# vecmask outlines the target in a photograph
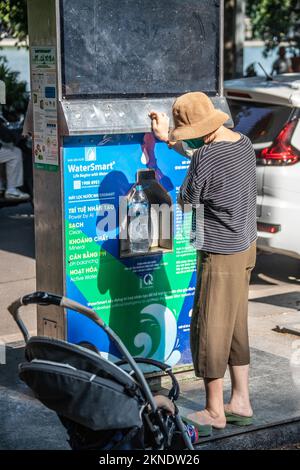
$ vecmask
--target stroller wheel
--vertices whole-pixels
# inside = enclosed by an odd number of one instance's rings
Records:
[[[87,341],[82,341],[78,343],[76,343],[80,346],[90,350],[100,355],[100,351],[98,349],[95,345]]]

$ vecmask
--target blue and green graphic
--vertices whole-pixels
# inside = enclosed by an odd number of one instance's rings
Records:
[[[120,257],[119,222],[119,209],[120,197],[127,195],[136,181],[137,170],[154,168],[156,179],[170,195],[175,206],[179,188],[185,176],[189,161],[168,148],[164,143],[156,142],[152,134],[134,134],[129,135],[98,135],[86,137],[69,137],[64,139],[64,179],[66,291],[67,296],[93,308],[114,330],[122,339],[132,354],[160,360],[172,365],[190,363],[189,336],[189,326],[195,286],[195,253],[189,242],[190,214],[183,215],[179,207],[174,206],[172,217],[174,217],[173,251],[160,251],[140,256]],[[68,340],[74,343],[88,341],[113,359],[118,353],[99,328],[86,318],[69,310],[68,315]]]

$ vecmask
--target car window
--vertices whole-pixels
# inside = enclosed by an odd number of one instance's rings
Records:
[[[228,102],[234,123],[234,129],[248,136],[254,145],[256,143],[258,148],[260,144],[271,144],[272,142],[279,133],[288,119],[291,113],[291,108],[286,106],[240,101],[228,99]]]
[[[299,151],[300,149],[300,121],[299,116],[297,116],[298,120],[297,124],[294,130],[291,140],[291,145]]]

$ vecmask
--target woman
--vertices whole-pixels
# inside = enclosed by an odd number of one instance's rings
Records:
[[[180,191],[181,202],[193,206],[192,240],[198,255],[197,282],[191,326],[191,350],[196,376],[203,377],[206,391],[206,406],[204,410],[193,413],[188,416],[189,420],[203,427],[211,426],[218,429],[224,428],[227,422],[243,425],[251,424],[253,413],[249,398],[248,379],[250,357],[247,321],[249,284],[251,272],[255,264],[256,254],[256,160],[253,147],[248,137],[224,127],[229,115],[215,109],[209,97],[199,91],[180,96],[173,105],[173,116],[175,128],[169,133],[169,118],[163,113],[151,112],[152,128],[156,137],[178,152],[185,154],[187,145],[194,148],[196,142],[199,148],[193,153],[189,169]],[[232,385],[232,392],[230,402],[224,406],[223,399],[223,380],[227,365],[229,365]],[[202,203],[204,207],[204,220],[197,218],[197,209]]]

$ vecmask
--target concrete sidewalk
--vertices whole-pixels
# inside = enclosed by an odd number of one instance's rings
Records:
[[[229,426],[223,431],[215,431],[210,438],[202,440],[202,449],[225,449],[278,447],[300,441],[300,367],[291,364],[291,359],[297,359],[300,346],[300,337],[294,334],[277,332],[285,325],[300,325],[300,262],[283,256],[262,254],[258,256],[257,265],[252,278],[249,307],[249,328],[252,351],[251,378],[250,385],[255,417],[254,424],[246,429]],[[18,363],[24,361],[22,343],[9,345],[7,349],[7,365],[0,365],[0,406],[1,420],[0,449],[67,449],[66,434],[55,414],[47,409],[31,396],[29,390],[19,379],[17,373]],[[30,205],[24,204],[14,207],[0,209],[0,306],[1,310],[0,339],[8,344],[20,339],[20,334],[6,310],[7,305],[16,298],[35,289],[34,233],[32,211]],[[182,393],[179,403],[183,414],[199,409],[204,406],[203,381],[194,379],[191,373],[182,375],[186,379],[181,382]],[[24,311],[24,319],[31,332],[35,332],[36,325],[35,308],[27,307]],[[225,381],[225,400],[230,396],[229,380],[227,375]]]
[[[213,430],[212,436],[201,439],[199,448],[209,450],[232,450],[277,448],[283,445],[300,442],[300,382],[296,383],[300,376],[300,365],[298,371],[292,370],[288,359],[252,348],[251,353],[250,382],[250,393],[254,414],[253,425],[244,427],[229,425],[223,430]],[[182,384],[182,391],[179,406],[182,417],[205,406],[205,394],[202,380]],[[230,385],[229,374],[226,374],[224,386],[224,399],[227,403],[230,398]]]
[[[299,375],[300,369],[293,371],[290,367],[290,363],[288,359],[252,348],[252,360],[250,376],[250,388],[254,413],[254,421],[252,425],[245,428],[229,425],[223,430],[214,430],[212,436],[201,439],[198,448],[206,450],[212,450],[264,449],[275,448],[300,442],[300,390]],[[32,397],[30,390],[18,378],[18,364],[24,361],[24,347],[7,347],[7,365],[0,365],[0,410],[1,420],[0,449],[48,449],[69,449],[66,433],[55,413],[49,410]],[[181,382],[181,394],[178,404],[182,416],[204,407],[205,401],[204,387],[202,380],[190,378]],[[225,378],[225,401],[230,398],[230,384],[228,374]],[[163,388],[161,392],[166,393],[167,389]]]
[[[33,209],[30,203],[15,206],[0,208],[0,309],[1,313],[0,334],[0,339],[6,343],[20,339],[20,334],[14,322],[11,318],[6,309],[9,304],[18,297],[27,293],[35,290],[34,225]],[[34,306],[29,306],[24,312],[24,320],[32,333],[36,330],[36,310]]]
[[[55,413],[50,411],[39,402],[33,398],[27,386],[18,378],[18,364],[24,360],[24,348],[17,345],[15,347],[9,346],[7,349],[7,365],[0,365],[0,411],[1,421],[0,444],[0,450],[39,449],[69,449],[67,442],[67,436]]]

